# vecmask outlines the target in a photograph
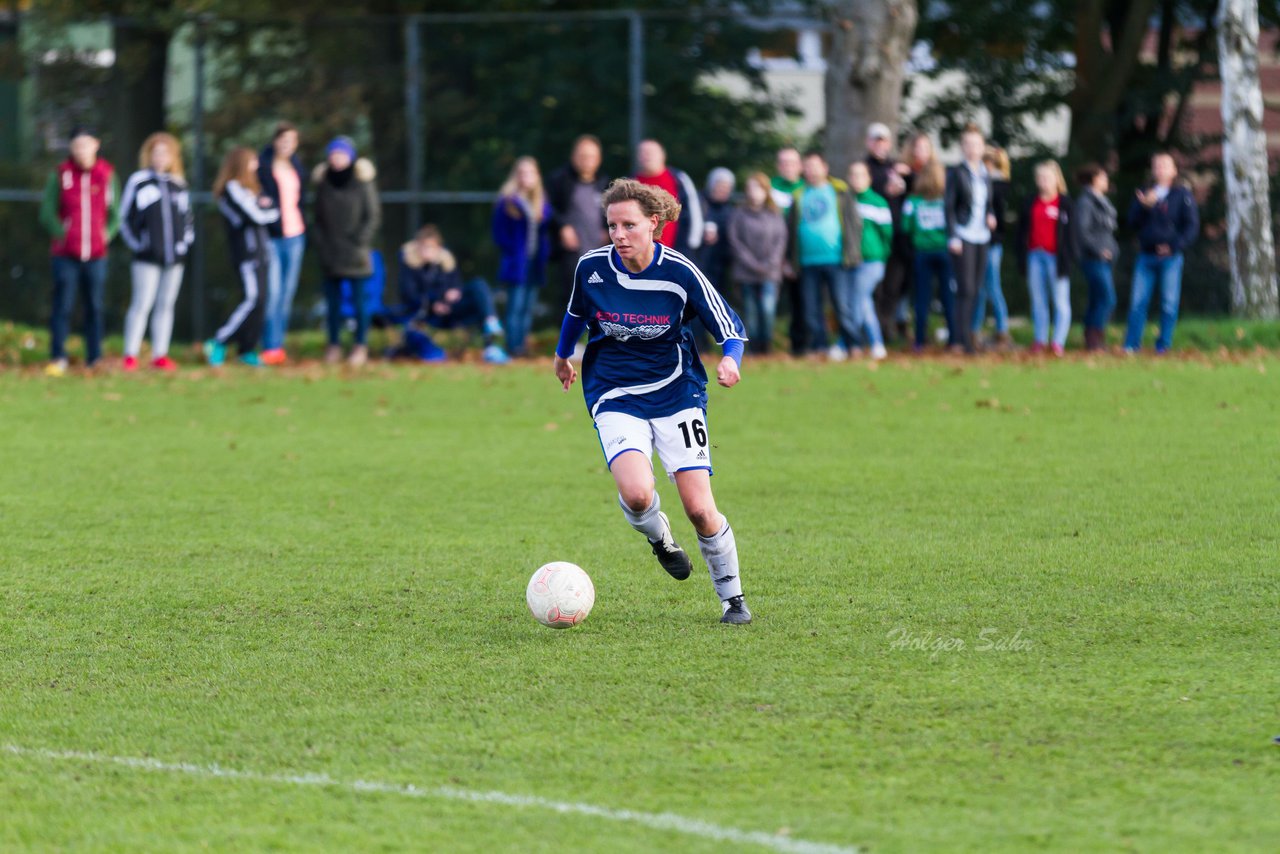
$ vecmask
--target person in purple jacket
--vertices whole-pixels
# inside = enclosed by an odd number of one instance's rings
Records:
[[[508,295],[505,323],[509,355],[513,357],[527,356],[527,340],[531,327],[539,289],[545,279],[545,271],[550,250],[549,227],[552,215],[536,160],[528,155],[516,160],[506,181],[501,187],[492,218],[492,235],[501,255],[497,279],[507,287]]]
[[[767,354],[771,349],[779,290],[786,253],[788,237],[787,225],[770,192],[770,179],[761,171],[749,175],[744,186],[744,201],[729,221],[728,238],[731,265],[737,282],[741,285],[745,307],[745,323],[752,352]]]
[[[1162,152],[1153,156],[1151,163],[1154,182],[1151,187],[1138,191],[1129,211],[1129,224],[1137,234],[1140,249],[1133,275],[1125,348],[1128,354],[1140,350],[1150,302],[1158,283],[1160,294],[1160,332],[1155,344],[1157,354],[1164,354],[1171,346],[1179,308],[1184,252],[1198,236],[1200,223],[1197,205],[1189,189],[1177,181],[1178,171],[1172,155]]]

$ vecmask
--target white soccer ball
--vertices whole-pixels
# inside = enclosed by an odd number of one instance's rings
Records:
[[[594,586],[588,574],[578,566],[568,562],[558,561],[543,565],[532,576],[526,589],[526,602],[534,618],[544,625],[553,628],[567,628],[578,624],[585,620],[593,606],[595,598]]]

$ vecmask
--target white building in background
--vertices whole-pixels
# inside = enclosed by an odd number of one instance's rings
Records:
[[[798,22],[794,34],[794,51],[755,48],[748,55],[748,62],[761,72],[770,97],[783,101],[797,110],[799,115],[781,120],[783,131],[801,145],[807,144],[826,124],[824,85],[826,68],[824,32],[819,27]],[[934,67],[929,45],[921,41],[913,47],[909,68],[909,84],[899,127],[911,128],[929,104],[940,94],[966,85],[966,78],[961,72],[946,72],[935,78],[919,73]],[[1070,128],[1070,110],[1065,104],[1043,119],[1027,125],[1028,133],[1060,156],[1066,153]],[[760,97],[759,93],[744,76],[732,71],[707,76],[703,85],[739,97]],[[944,160],[959,159],[958,145],[940,149]],[[990,125],[989,115],[981,113],[973,118],[987,130]],[[881,120],[885,117],[870,117],[870,120]]]

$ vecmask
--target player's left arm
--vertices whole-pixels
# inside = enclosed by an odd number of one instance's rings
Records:
[[[688,275],[687,292],[689,300],[703,323],[723,349],[723,356],[716,370],[717,381],[722,387],[731,388],[741,380],[741,363],[747,338],[742,321],[702,272],[691,264],[686,264]]]
[[[717,368],[717,380],[720,385],[726,388],[731,388],[741,380],[741,361],[744,349],[744,341],[740,339],[730,339],[724,342],[723,350],[724,354]]]

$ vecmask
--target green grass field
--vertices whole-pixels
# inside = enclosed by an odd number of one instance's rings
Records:
[[[47,380],[33,371],[0,376],[0,849],[13,850],[845,851],[1273,851],[1280,847],[1280,662],[1277,645],[1280,458],[1280,360],[1249,353],[1229,359],[977,363],[895,360],[882,366],[749,362],[741,387],[711,392],[717,499],[736,529],[754,625],[722,628],[704,565],[684,584],[669,580],[621,517],[578,391],[561,394],[547,366],[374,368],[358,376],[313,369]],[[523,606],[524,583],[539,564],[557,558],[582,564],[597,584],[597,606],[586,624],[563,632],[537,626]],[[677,521],[677,537],[694,545],[688,521]]]

